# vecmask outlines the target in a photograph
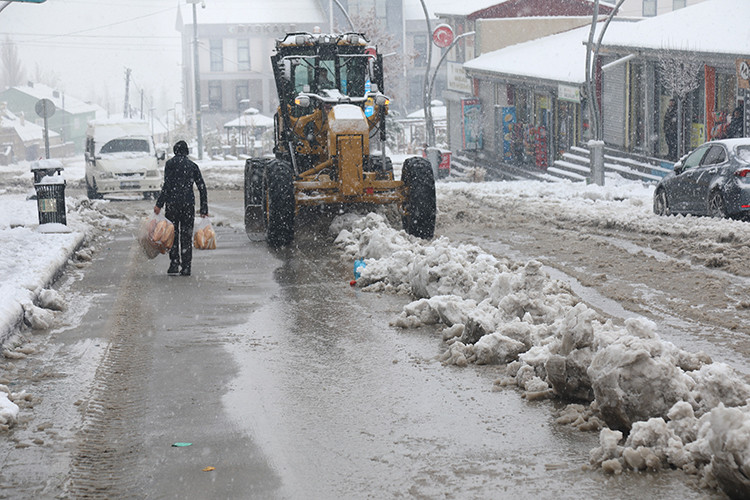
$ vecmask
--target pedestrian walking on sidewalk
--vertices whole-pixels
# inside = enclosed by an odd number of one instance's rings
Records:
[[[154,212],[158,215],[166,203],[165,217],[175,225],[175,236],[174,243],[169,253],[170,257],[169,275],[191,276],[192,249],[192,237],[195,213],[195,198],[193,190],[193,183],[197,186],[200,197],[200,214],[203,218],[208,216],[207,190],[198,165],[188,158],[189,149],[186,141],[178,141],[173,148],[175,156],[165,163],[164,184],[154,207]]]
[[[663,124],[663,129],[666,143],[668,147],[668,151],[667,158],[672,161],[677,161],[678,157],[678,125],[677,108],[675,99],[670,99],[667,110],[664,117]]]

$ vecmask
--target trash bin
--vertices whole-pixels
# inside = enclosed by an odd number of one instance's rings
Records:
[[[34,185],[36,190],[39,220],[39,225],[51,223],[67,224],[66,215],[65,192],[65,180],[61,175],[55,176],[44,176],[39,182]]]
[[[46,176],[53,176],[55,173],[60,174],[64,167],[61,161],[52,159],[42,159],[31,163],[31,171],[33,175],[35,184],[41,182],[42,178]]]

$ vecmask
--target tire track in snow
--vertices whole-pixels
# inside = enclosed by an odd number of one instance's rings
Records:
[[[129,474],[129,470],[136,465],[142,446],[141,437],[133,434],[133,430],[142,427],[136,422],[142,417],[145,407],[142,388],[147,384],[150,361],[149,339],[145,334],[150,323],[151,308],[142,303],[144,285],[137,277],[139,248],[134,241],[128,256],[127,271],[118,289],[118,294],[112,312],[100,337],[108,338],[109,342],[101,362],[97,369],[89,400],[82,407],[83,421],[71,463],[69,491],[74,498],[122,498],[135,496],[139,486],[137,474]]]

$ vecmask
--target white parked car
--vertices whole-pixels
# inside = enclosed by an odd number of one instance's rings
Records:
[[[88,197],[92,199],[111,194],[128,194],[139,193],[145,198],[156,197],[161,189],[163,178],[160,163],[164,158],[164,153],[158,154],[147,121],[128,119],[108,119],[106,120],[93,120],[88,124],[85,154],[86,163],[85,176]]]

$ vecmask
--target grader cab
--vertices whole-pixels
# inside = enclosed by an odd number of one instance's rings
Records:
[[[434,177],[429,161],[416,157],[407,159],[403,166],[401,180],[395,180],[391,159],[386,156],[386,118],[389,100],[384,93],[382,57],[362,33],[328,34],[291,33],[276,42],[275,52],[271,58],[279,101],[275,119],[274,157],[247,159],[245,167],[245,223],[248,234],[263,232],[269,245],[276,247],[288,245],[294,238],[296,216],[302,207],[311,206],[387,205],[394,204],[399,208],[404,228],[408,233],[423,238],[432,238],[434,231],[436,210]]]

